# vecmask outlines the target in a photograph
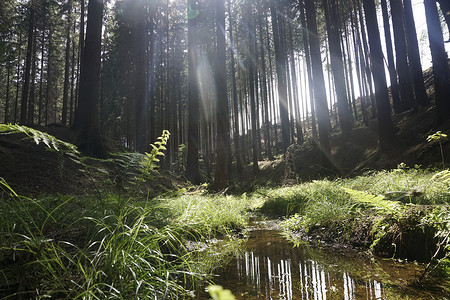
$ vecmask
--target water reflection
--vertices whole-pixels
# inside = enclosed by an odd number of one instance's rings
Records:
[[[237,280],[245,284],[240,294],[242,296],[256,296],[256,298],[277,299],[312,299],[317,300],[330,299],[334,299],[340,295],[346,300],[359,299],[365,295],[367,299],[384,299],[385,295],[381,283],[376,280],[368,279],[364,284],[357,282],[348,272],[343,272],[340,276],[334,272],[329,272],[327,267],[311,259],[299,262],[293,266],[291,259],[286,259],[274,260],[267,256],[257,256],[254,251],[246,251],[244,255],[236,259]],[[248,288],[253,288],[253,291],[248,290],[244,291],[246,286]]]
[[[340,251],[332,249],[324,249],[308,246],[294,247],[281,236],[279,231],[262,228],[251,231],[246,247],[246,251],[237,257],[234,263],[217,275],[214,282],[233,292],[238,299],[312,299],[316,300],[329,299],[387,299],[388,295],[392,295],[392,289],[387,293],[383,284],[388,277],[390,284],[395,283],[395,279],[413,278],[419,271],[416,266],[394,265],[391,260],[385,267],[383,261],[374,262],[357,252]]]

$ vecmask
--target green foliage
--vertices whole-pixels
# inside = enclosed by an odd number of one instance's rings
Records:
[[[444,169],[445,167],[444,154],[443,150],[442,143],[447,140],[447,134],[440,132],[442,131],[437,131],[437,132],[433,134],[428,136],[427,139],[428,142],[438,142],[440,147],[441,156],[443,167]]]
[[[2,279],[0,286],[0,296],[35,298],[106,299],[114,298],[127,299],[135,298],[164,299],[175,299],[193,296],[193,291],[197,285],[207,280],[207,274],[220,265],[222,258],[217,248],[206,246],[201,249],[188,249],[187,245],[206,242],[215,233],[227,233],[231,229],[243,225],[245,205],[229,197],[210,197],[193,195],[172,199],[140,202],[111,195],[100,200],[81,198],[66,198],[58,197],[33,199],[19,196],[2,180],[1,185],[9,197],[3,197],[0,202],[0,272]],[[230,243],[227,248],[234,249]]]
[[[431,179],[432,181],[446,183],[450,183],[450,170],[443,170],[443,171],[436,173]]]
[[[194,231],[202,230],[202,234],[206,236],[214,235],[218,233],[223,234],[227,234],[230,228],[238,228],[245,225],[247,218],[246,210],[248,206],[246,202],[235,196],[223,196],[201,195],[197,193],[187,194],[171,199],[166,199],[160,202],[160,207],[171,212],[171,222],[183,225],[187,230]]]
[[[45,144],[48,148],[53,149],[57,151],[70,152],[76,154],[80,154],[75,145],[62,141],[49,134],[26,126],[14,124],[0,124],[0,134],[22,133],[29,137],[33,139],[38,146],[41,142]]]
[[[163,150],[164,151],[168,149],[164,146],[166,146],[171,133],[167,130],[163,130],[162,135],[156,139],[158,140],[153,144],[149,144],[152,148],[151,153],[147,153],[146,151],[144,160],[142,163],[142,171],[144,175],[148,175],[154,170],[159,167],[155,163],[161,162],[160,161],[158,157],[164,156]]]

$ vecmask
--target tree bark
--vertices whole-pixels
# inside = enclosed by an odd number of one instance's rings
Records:
[[[403,0],[404,5],[405,21],[405,27],[407,40],[408,54],[411,71],[414,90],[416,100],[415,105],[419,105],[423,107],[429,105],[429,99],[426,92],[423,75],[422,67],[421,63],[416,30],[412,7],[411,0]]]
[[[403,111],[402,106],[400,99],[399,88],[397,77],[397,72],[395,67],[391,35],[389,17],[388,11],[387,4],[386,0],[381,0],[381,5],[383,18],[384,30],[386,44],[388,68],[390,78],[391,88],[391,94],[393,103],[394,113],[400,113]]]
[[[394,131],[391,116],[391,110],[389,101],[389,97],[384,68],[383,54],[382,49],[380,35],[378,29],[378,25],[374,0],[363,0],[363,2],[366,19],[367,30],[369,38],[370,54],[375,90],[376,103],[378,112],[378,127],[380,148],[385,149],[392,142],[394,135]]]
[[[394,38],[396,57],[396,62],[399,80],[400,94],[402,105],[402,110],[408,110],[412,108],[414,103],[414,97],[410,75],[410,70],[408,65],[408,61],[406,40],[405,29],[403,19],[404,14],[402,8],[401,0],[390,0],[391,6],[391,11],[393,24]]]
[[[430,48],[432,57],[435,93],[436,105],[438,116],[438,122],[441,123],[450,118],[450,86],[449,77],[448,58],[445,50],[442,30],[435,0],[424,0],[426,19],[427,24]]]
[[[287,93],[287,89],[285,57],[285,48],[279,30],[277,9],[274,0],[270,1],[270,8],[272,20],[273,34],[275,50],[276,65],[276,69],[278,80],[278,86],[279,108],[281,121],[282,137],[282,149],[283,154],[284,154],[289,144],[290,139],[289,128],[288,104]]]
[[[216,107],[217,133],[216,150],[216,165],[214,183],[214,187],[219,190],[225,189],[228,185],[228,178],[229,174],[228,165],[229,124],[228,98],[227,93],[226,54],[225,31],[225,0],[216,0],[216,36],[217,40],[216,53],[216,62],[215,81],[217,102]]]
[[[347,137],[350,135],[352,128],[351,114],[349,108],[346,87],[344,70],[340,40],[340,30],[338,27],[339,22],[338,19],[336,0],[323,1],[325,9],[325,13],[327,13],[327,5],[329,5],[329,16],[327,26],[328,38],[330,53],[330,58],[334,81],[338,107],[339,120],[341,127],[343,136]]]
[[[198,158],[200,142],[199,135],[199,93],[198,78],[196,70],[196,66],[198,62],[198,50],[197,43],[198,37],[197,20],[198,12],[195,0],[189,0],[188,3],[188,90],[188,130],[187,155],[186,178],[194,184],[200,184],[201,180],[199,170]]]
[[[65,55],[64,81],[63,92],[62,115],[61,121],[62,125],[66,126],[67,124],[68,105],[69,99],[69,89],[70,81],[69,83],[70,69],[70,56],[71,34],[71,29],[72,23],[71,25],[72,1],[70,0],[68,1],[67,16],[66,40]]]
[[[98,157],[106,157],[107,154],[102,142],[99,129],[98,118],[98,109],[100,78],[101,56],[101,36],[102,32],[103,0],[94,0],[89,2],[88,9],[88,18],[84,50],[81,58],[81,62],[79,96],[79,104],[75,114],[73,129],[77,134],[77,145],[81,151],[88,155],[92,155]]]
[[[321,151],[325,156],[329,156],[331,152],[329,137],[329,128],[330,120],[328,112],[327,99],[323,72],[319,37],[317,28],[316,11],[315,2],[307,0],[305,6],[306,10],[307,26],[308,27],[311,55],[311,62],[313,74],[315,105],[317,112],[317,117],[319,132],[319,139]]]
[[[24,81],[22,91],[21,104],[20,123],[23,124],[27,123],[27,112],[29,92],[31,72],[32,57],[33,49],[34,34],[35,20],[35,5],[34,0],[29,0],[29,11],[30,15],[29,16],[28,29],[27,46],[25,67],[24,76]]]

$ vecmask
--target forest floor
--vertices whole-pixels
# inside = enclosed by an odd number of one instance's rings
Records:
[[[257,186],[276,186],[299,183],[322,178],[351,177],[369,170],[391,169],[402,163],[409,167],[419,166],[423,168],[442,167],[442,160],[439,142],[427,142],[428,136],[438,131],[450,134],[450,121],[437,126],[435,107],[431,106],[415,113],[407,112],[393,116],[396,133],[395,143],[385,151],[379,151],[376,119],[371,119],[369,126],[358,126],[354,128],[350,137],[345,140],[340,133],[331,134],[331,156],[328,160],[333,167],[324,167],[319,148],[310,137],[301,145],[290,145],[286,157],[280,156],[274,161],[263,160],[259,164],[260,172],[254,177],[251,164],[245,166],[243,172],[237,176],[239,183],[229,190],[233,192],[250,192]],[[38,145],[30,138],[26,139],[23,134],[0,134],[0,177],[4,178],[17,192],[24,194],[52,194],[59,193],[82,194],[89,190],[120,188],[127,188],[127,183],[123,182],[134,178],[137,174],[139,155],[130,154],[127,161],[113,155],[108,160],[100,160],[72,155],[62,154],[47,147],[42,143]],[[167,171],[161,170],[158,176],[154,177],[150,196],[154,196],[166,191],[189,186],[183,177]],[[73,142],[74,138],[70,130],[63,127],[42,127],[37,129],[42,130],[64,141]],[[446,153],[450,153],[450,142],[445,139],[442,143],[444,158]],[[127,179],[127,171],[133,176]]]

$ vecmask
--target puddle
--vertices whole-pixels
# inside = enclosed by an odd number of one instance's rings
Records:
[[[411,282],[420,276],[423,266],[412,263],[403,263],[377,258],[372,258],[367,254],[353,250],[337,249],[307,245],[302,245],[295,247],[282,236],[280,231],[273,227],[273,223],[267,224],[261,222],[250,228],[249,237],[242,255],[237,256],[232,263],[221,271],[212,281],[230,291],[239,299],[344,299],[444,299],[443,295],[434,294],[425,290],[416,291],[406,287],[406,283]],[[205,294],[198,299],[209,299]]]

